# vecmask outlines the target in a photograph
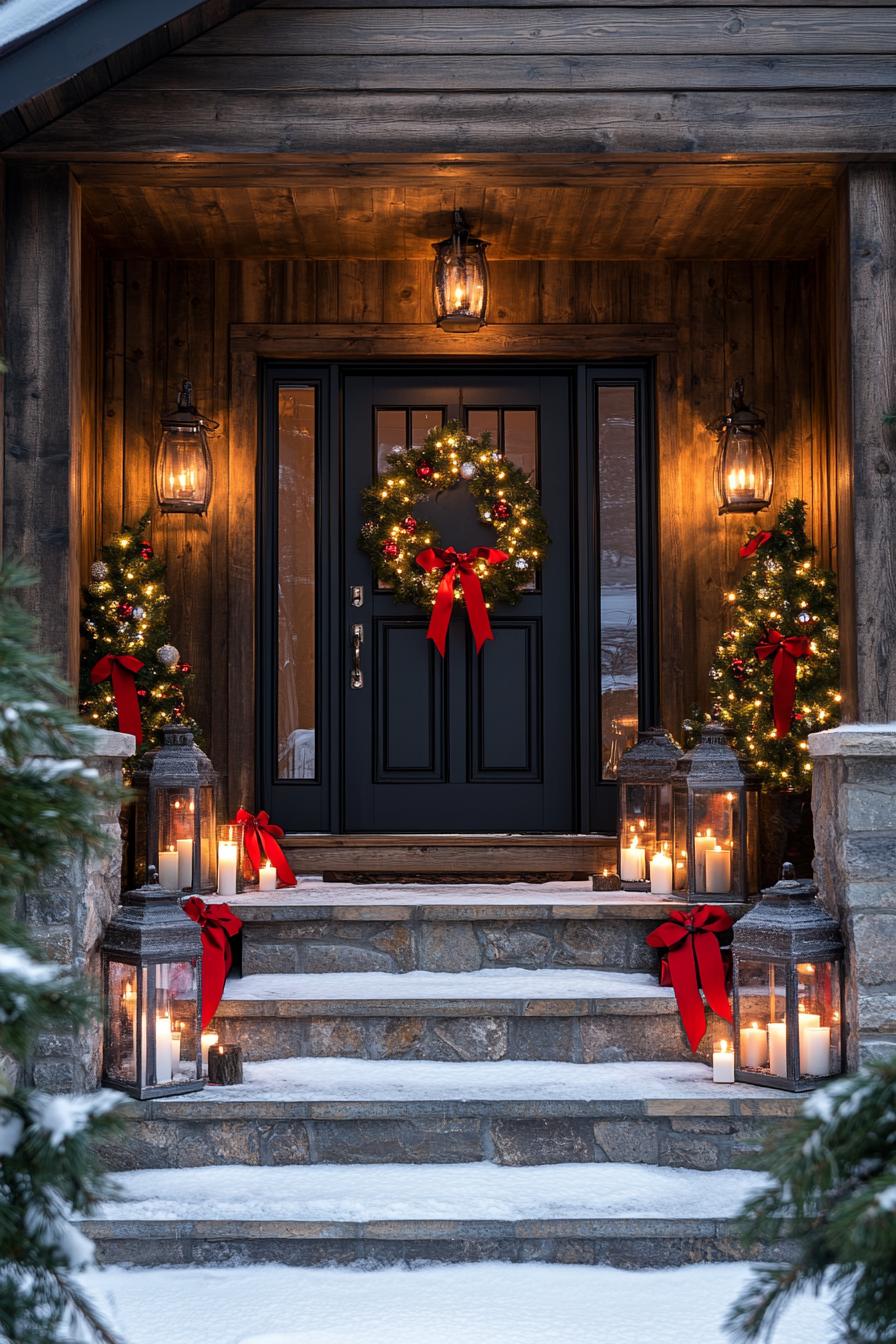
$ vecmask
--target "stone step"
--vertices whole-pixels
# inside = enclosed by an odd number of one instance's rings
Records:
[[[647,932],[683,903],[634,893],[596,893],[584,882],[534,884],[439,886],[355,886],[303,880],[296,889],[267,896],[250,891],[229,902],[243,920],[242,965],[244,974],[355,972],[465,972],[491,967],[587,967],[620,970],[653,970],[658,956],[644,942]],[[733,916],[747,907],[731,906]]]
[[[213,1025],[223,1041],[240,1043],[248,1060],[317,1056],[341,1056],[357,1058],[459,1060],[540,1059],[583,1063],[691,1058],[671,989],[660,988],[651,974],[576,970],[492,969],[454,975],[428,972],[297,975],[257,975],[229,981]],[[730,1026],[712,1026],[704,1039],[707,1052],[716,1036],[730,1034]]]
[[[708,1170],[734,1167],[755,1150],[781,1117],[796,1114],[799,1098],[741,1085],[714,1086],[708,1067],[695,1063],[568,1064],[543,1062],[455,1063],[337,1059],[292,1059],[246,1065],[244,1084],[130,1107],[125,1131],[105,1146],[104,1155],[113,1170],[204,1166],[234,1162],[262,1166],[308,1163],[464,1163],[486,1161],[512,1166],[570,1162],[627,1162]]]
[[[81,1227],[95,1242],[101,1263],[159,1264],[272,1262],[289,1265],[346,1263],[385,1264],[401,1261],[570,1260],[638,1267],[748,1258],[736,1235],[734,1221],[745,1199],[762,1187],[761,1175],[734,1171],[700,1172],[623,1164],[508,1167],[475,1163],[454,1165],[301,1166],[281,1167],[236,1166],[131,1172],[120,1177],[122,1203],[109,1203]],[[748,1254],[773,1255],[772,1249],[751,1247]]]

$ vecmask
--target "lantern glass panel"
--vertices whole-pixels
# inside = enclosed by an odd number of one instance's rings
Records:
[[[229,897],[243,891],[247,881],[251,882],[254,877],[254,870],[248,858],[245,846],[244,826],[239,823],[232,822],[219,825],[217,829],[217,850],[218,878],[217,895],[224,897]]]
[[[746,866],[746,881],[745,892],[750,893],[758,892],[760,887],[759,862],[760,845],[759,840],[759,820],[760,798],[759,791],[748,787],[742,796],[745,813],[746,844],[745,848]]]
[[[214,840],[216,823],[215,790],[211,785],[202,785],[199,790],[200,816],[200,882],[203,890],[213,890],[216,883],[216,849]]]
[[[773,489],[773,464],[766,434],[761,426],[735,424],[723,435],[718,467],[718,486],[720,512],[756,512],[769,505]]]
[[[658,841],[669,837],[659,835],[658,800],[659,789],[657,785],[646,783],[633,783],[622,785],[622,842],[628,844],[636,834],[642,845],[653,853]]]
[[[164,429],[156,458],[156,487],[159,504],[162,512],[193,512],[204,513],[208,508],[211,491],[211,458],[205,428],[200,424],[190,425],[170,425]]]
[[[691,797],[694,836],[693,845],[694,878],[692,889],[696,894],[723,896],[740,889],[740,842],[741,812],[739,795],[729,790],[692,790]]]
[[[142,996],[140,1023],[140,1055],[139,1084],[141,1088],[153,1088],[170,1084],[178,1086],[198,1079],[196,1030],[199,987],[198,965],[196,961],[145,964],[140,971]]]
[[[782,961],[740,960],[735,992],[738,1002],[737,1068],[768,1076],[787,1077],[786,978],[786,963]]]
[[[837,961],[797,963],[797,1001],[800,1041],[800,1078],[826,1077],[841,1072],[841,1002],[840,965]]]
[[[135,1087],[137,1079],[136,1039],[138,971],[133,964],[110,959],[107,966],[106,996],[107,1002],[107,1031],[104,1058],[104,1071],[110,1080],[128,1087]]]

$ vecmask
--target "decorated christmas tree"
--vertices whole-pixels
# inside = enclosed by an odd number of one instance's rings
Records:
[[[758,773],[773,789],[803,792],[808,788],[811,770],[806,739],[810,733],[837,725],[840,715],[839,667],[836,582],[832,573],[815,565],[815,549],[805,531],[806,505],[795,498],[784,505],[771,532],[753,528],[740,553],[749,565],[736,590],[727,593],[726,627],[710,672],[712,696],[720,702],[722,718],[733,727],[738,746]]]
[[[168,598],[164,584],[165,569],[146,536],[148,513],[132,527],[125,527],[102,548],[101,556],[92,566],[83,610],[82,631],[85,640],[81,672],[80,713],[94,725],[136,733],[139,749],[159,745],[161,727],[172,722],[197,730],[185,707],[185,691],[190,679],[191,665],[181,661],[179,651],[171,642],[168,627]]]

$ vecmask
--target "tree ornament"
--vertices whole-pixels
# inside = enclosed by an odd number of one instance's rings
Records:
[[[397,542],[393,539],[389,538],[382,544],[382,553],[388,559],[394,559],[400,554],[400,548]]]
[[[512,515],[512,506],[508,503],[506,499],[497,499],[492,507],[492,514],[494,518],[500,521],[507,521]]]
[[[363,538],[370,538],[376,533],[376,526],[373,521],[367,519],[362,525],[361,532]]]
[[[132,613],[134,621],[140,621],[144,619],[145,615],[145,609],[141,606],[137,605],[133,607]]]
[[[151,559],[154,554],[154,549],[147,539],[140,542],[140,552],[142,560],[147,561]]]
[[[433,467],[426,459],[422,459],[417,465],[415,470],[418,478],[424,481],[429,480],[433,474]]]
[[[814,618],[808,611],[802,610],[798,613],[797,618],[798,622],[805,625],[811,623]]]
[[[96,634],[97,627],[94,621],[88,619],[85,622],[85,629],[91,634]]]
[[[474,462],[465,461],[461,464],[459,473],[462,479],[468,482],[474,479],[478,473],[478,468]]]
[[[418,525],[416,518],[412,515],[408,515],[402,522],[402,527],[405,532],[411,535],[416,532]]]
[[[169,669],[177,665],[180,657],[178,649],[171,644],[165,643],[157,650],[156,655],[158,662],[164,667]]]
[[[147,697],[148,693],[145,688],[138,688],[136,693],[139,699],[144,699]]]
[[[188,675],[192,672],[191,664],[187,662],[180,663],[180,670],[184,675]]]
[[[731,674],[737,681],[742,682],[746,676],[746,666],[745,661],[741,658],[735,658],[731,660],[730,667]]]
[[[109,572],[109,565],[105,562],[100,560],[95,562],[91,565],[90,572],[91,578],[97,582],[107,579]]]
[[[131,602],[123,598],[117,605],[117,614],[123,619],[128,619],[132,616],[134,608]]]

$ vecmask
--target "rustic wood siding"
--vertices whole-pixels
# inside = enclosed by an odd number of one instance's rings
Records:
[[[84,481],[85,516],[83,565],[86,573],[96,539],[139,515],[151,498],[151,465],[160,412],[189,368],[201,408],[222,423],[213,443],[216,478],[211,512],[204,518],[154,518],[153,540],[168,563],[173,639],[198,673],[193,708],[207,730],[212,757],[231,774],[232,802],[251,776],[252,743],[232,732],[241,706],[254,704],[254,688],[229,671],[240,665],[239,650],[227,644],[238,611],[250,650],[254,605],[254,408],[247,405],[253,386],[254,356],[241,354],[235,365],[244,386],[230,388],[230,323],[408,323],[429,321],[429,266],[423,262],[183,262],[107,259],[98,280],[97,307],[102,315],[102,394],[92,453],[96,477]],[[681,331],[679,347],[657,358],[658,425],[661,469],[661,657],[665,723],[676,732],[693,701],[707,702],[707,668],[724,619],[721,595],[737,569],[744,522],[718,518],[712,492],[712,444],[702,425],[723,408],[725,390],[735,375],[745,376],[750,393],[768,413],[778,475],[775,504],[796,493],[808,500],[811,525],[826,561],[833,555],[834,506],[825,411],[827,388],[816,266],[805,262],[584,263],[535,261],[494,264],[493,322],[557,324],[667,323]]]

